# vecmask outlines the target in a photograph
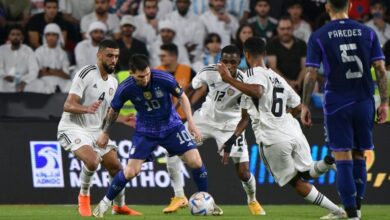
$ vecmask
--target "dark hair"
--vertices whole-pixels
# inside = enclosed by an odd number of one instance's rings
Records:
[[[129,67],[130,71],[134,73],[135,72],[138,70],[141,71],[145,70],[149,65],[149,61],[147,56],[143,54],[135,54],[131,56],[129,63]]]
[[[103,50],[107,48],[119,49],[117,48],[119,48],[118,44],[114,41],[109,39],[105,39],[103,40],[99,43],[98,50],[99,51]]]
[[[167,43],[162,45],[161,44],[160,49],[168,52],[171,54],[174,54],[172,55],[178,56],[178,48],[176,44],[172,43]]]
[[[156,2],[158,6],[158,1],[156,0],[144,0],[143,3],[144,8],[146,4],[146,2],[151,1]]]
[[[236,45],[228,45],[224,47],[221,51],[221,55],[225,53],[228,54],[237,54],[239,57],[241,54],[241,53],[239,49]]]
[[[242,53],[243,47],[243,43],[245,42],[241,42],[240,37],[239,37],[241,32],[244,28],[249,27],[252,31],[253,35],[255,35],[255,32],[252,26],[248,23],[245,23],[241,25],[238,29],[236,33],[235,44]]]
[[[256,0],[255,3],[255,5],[259,3],[260,2],[265,2],[269,5],[270,5],[270,1],[268,0]]]
[[[204,43],[205,47],[208,43],[214,42],[212,41],[217,40],[218,43],[221,43],[221,37],[216,33],[209,33],[206,37],[204,41]]]
[[[348,4],[349,4],[349,0],[328,0],[328,1],[331,6],[333,10],[337,11],[341,11],[347,8]]]
[[[13,30],[19,30],[22,34],[22,35],[24,34],[24,30],[22,26],[18,24],[14,24],[16,25],[9,26],[7,29],[7,37],[11,32]]]
[[[259,37],[249,37],[244,43],[244,51],[247,52],[253,56],[258,57],[256,56],[264,55],[266,50],[266,45],[263,39]]]
[[[287,4],[287,8],[289,8],[293,6],[298,5],[302,7],[302,1],[300,0],[288,0],[286,6]]]
[[[290,15],[288,14],[283,14],[285,15],[281,16],[279,20],[278,21],[277,27],[278,25],[279,27],[280,22],[283,20],[287,20],[291,22],[292,23],[293,23]]]
[[[58,7],[58,4],[59,6],[58,0],[44,0],[44,5],[45,7],[47,3],[56,3]]]

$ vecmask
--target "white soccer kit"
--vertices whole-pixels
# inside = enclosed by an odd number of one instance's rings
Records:
[[[237,125],[241,118],[240,100],[242,93],[238,90],[227,83],[223,82],[220,75],[216,69],[216,65],[211,65],[204,68],[196,75],[192,81],[192,88],[197,89],[203,85],[207,85],[209,90],[206,99],[201,108],[194,113],[193,118],[196,125],[203,135],[204,139],[213,138],[216,140],[219,149],[233,134]],[[237,140],[233,146],[230,155],[235,163],[249,161],[247,146],[244,133]],[[245,74],[238,69],[236,78],[242,81],[244,80]]]
[[[108,108],[118,86],[118,82],[112,75],[108,75],[108,79],[104,80],[101,76],[99,69],[96,65],[89,65],[82,68],[74,77],[71,88],[69,92],[71,94],[75,94],[81,98],[81,105],[89,105],[98,100],[102,101],[96,112],[92,114],[76,114],[67,112],[63,112],[58,128],[58,139],[61,145],[65,150],[69,150],[73,152],[82,146],[87,145],[92,146],[97,153],[101,156],[107,153],[112,149],[116,147],[114,142],[110,140],[106,148],[102,149],[96,145],[96,141],[102,130],[101,128]]]
[[[270,69],[259,67],[247,70],[247,77],[245,83],[261,85],[264,89],[264,93],[260,99],[253,99],[244,95],[241,101],[241,107],[248,110],[249,115],[254,123],[252,123],[253,129],[255,133],[257,143],[260,145],[262,159],[280,186],[282,186],[289,182],[298,172],[304,172],[309,170],[310,166],[313,162],[311,157],[309,145],[303,133],[297,120],[291,114],[287,113],[287,107],[292,108],[297,107],[300,103],[300,98],[298,95],[282,77]]]

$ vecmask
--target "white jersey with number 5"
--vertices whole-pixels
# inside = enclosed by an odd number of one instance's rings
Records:
[[[240,101],[242,93],[238,90],[227,83],[223,82],[221,77],[216,68],[216,65],[209,65],[201,70],[197,74],[192,81],[192,87],[196,89],[200,88],[203,84],[208,86],[209,91],[206,97],[206,99],[199,111],[201,117],[208,121],[211,126],[224,130],[234,130],[241,118]],[[245,81],[245,76],[246,74],[239,70],[237,70],[236,78],[241,81]]]
[[[259,67],[252,68],[247,71],[247,79],[243,82],[250,84],[255,84],[263,86],[264,92],[261,98],[259,99],[252,98],[245,95],[242,98],[241,103],[241,107],[248,110],[248,112],[253,122],[252,124],[256,137],[258,143],[269,145],[294,139],[303,135],[298,121],[290,114],[286,112],[287,107],[294,108],[300,104],[300,98],[299,96],[282,77],[270,69]]]
[[[102,100],[101,104],[95,113],[91,114],[75,114],[67,112],[63,113],[57,130],[80,129],[90,132],[100,131],[105,115],[118,86],[118,83],[114,76],[109,74],[107,80],[103,79],[97,66],[95,65],[89,65],[82,68],[81,70],[77,72],[73,80],[69,94],[75,94],[81,98],[81,105],[87,106],[98,100]]]

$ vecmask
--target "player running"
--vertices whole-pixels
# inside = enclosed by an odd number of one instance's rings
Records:
[[[313,162],[311,157],[310,148],[297,120],[292,115],[296,115],[300,110],[300,98],[282,77],[270,69],[265,68],[264,60],[265,52],[265,43],[261,38],[255,37],[251,37],[244,44],[244,51],[246,59],[251,68],[247,72],[247,78],[244,83],[232,77],[229,72],[226,66],[222,63],[218,65],[220,74],[223,80],[243,92],[244,94],[241,101],[241,108],[246,109],[252,120],[252,126],[255,133],[257,143],[259,144],[262,159],[265,164],[277,183],[282,187],[288,183],[306,200],[329,210],[331,215],[326,216],[322,219],[333,219],[344,218],[346,215],[344,211],[332,202],[312,185],[303,179],[317,177],[329,170],[334,162],[332,157],[327,156],[323,161]],[[238,136],[243,129],[240,122],[235,133]],[[224,150],[229,152],[231,146],[227,145]],[[291,108],[291,114],[286,111],[287,107]]]
[[[223,82],[217,70],[216,65],[210,65],[201,70],[192,81],[192,86],[196,91],[193,97],[203,94],[208,90],[207,97],[201,108],[194,113],[193,117],[195,124],[201,132],[203,139],[215,138],[220,152],[222,146],[226,140],[233,136],[231,140],[233,146],[230,155],[235,165],[236,172],[242,182],[242,185],[247,195],[248,206],[253,215],[265,215],[265,212],[259,203],[256,199],[256,180],[249,171],[249,159],[247,145],[244,135],[235,136],[233,134],[241,116],[240,104],[241,92],[227,83]],[[171,204],[162,211],[165,213],[175,212],[180,208],[187,206],[188,202],[183,189],[184,183],[181,171],[182,162],[178,156],[168,157],[167,163],[167,167],[175,193],[175,197],[171,199]],[[239,80],[243,80],[246,75],[241,71],[237,69],[240,59],[240,52],[238,48],[232,44],[223,48],[221,52],[221,62],[225,64],[228,68],[233,77]],[[243,121],[247,124],[249,120],[249,115],[243,115],[247,120]]]
[[[81,216],[92,216],[90,204],[90,185],[94,174],[100,162],[108,171],[111,178],[122,168],[116,152],[117,147],[113,141],[109,140],[108,146],[104,149],[100,148],[96,145],[96,141],[102,129],[103,120],[118,85],[117,81],[111,74],[115,69],[119,54],[119,50],[117,45],[114,41],[108,40],[104,40],[99,45],[97,56],[98,60],[97,64],[86,66],[79,71],[75,76],[70,90],[64,106],[64,110],[58,128],[58,138],[59,142],[64,149],[71,152],[84,163],[80,175],[81,188],[78,198],[78,211]],[[127,207],[124,200],[124,191],[121,191],[115,199],[112,212],[115,214],[136,215],[142,214]]]
[[[125,102],[129,100],[133,103],[137,111],[136,130],[132,138],[133,145],[131,149],[128,163],[124,170],[118,172],[104,197],[93,211],[94,217],[103,217],[116,195],[123,189],[129,180],[136,176],[140,171],[143,161],[151,159],[151,154],[158,145],[162,146],[168,151],[169,155],[179,155],[192,170],[193,177],[199,191],[208,191],[207,172],[195,144],[183,124],[172,103],[172,95],[178,98],[187,118],[188,128],[189,132],[199,141],[202,137],[193,120],[189,101],[183,90],[171,74],[166,72],[155,70],[150,70],[147,57],[143,55],[133,55],[130,61],[130,70],[133,74],[120,85],[112,101],[103,126],[103,131],[99,137],[98,144],[103,149],[107,146],[110,131],[113,123],[118,116],[120,110]],[[217,212],[219,212],[219,208],[215,206]]]
[[[327,0],[326,9],[330,16],[331,21],[312,34],[308,43],[306,64],[308,71],[305,77],[301,120],[304,125],[311,126],[311,116],[308,108],[316,80],[318,68],[323,64],[325,82],[324,121],[326,132],[326,141],[335,155],[337,170],[337,188],[349,219],[361,219],[361,201],[364,197],[367,179],[365,156],[365,151],[373,149],[372,131],[375,117],[374,90],[374,85],[370,70],[372,64],[375,70],[380,96],[380,104],[377,110],[378,123],[385,123],[387,116],[388,108],[387,79],[383,53],[376,32],[366,26],[348,18],[348,12],[351,6],[349,0]]]

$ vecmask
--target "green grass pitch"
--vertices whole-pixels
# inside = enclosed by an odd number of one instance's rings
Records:
[[[104,219],[121,220],[135,219],[166,220],[184,220],[191,219],[195,220],[208,219],[208,220],[212,219],[223,220],[227,219],[232,220],[256,219],[269,220],[295,220],[316,219],[328,213],[326,211],[318,207],[308,204],[304,205],[265,205],[264,207],[268,215],[264,216],[250,216],[247,206],[239,206],[221,205],[221,207],[224,211],[224,216],[191,216],[191,215],[188,209],[183,209],[173,214],[166,215],[162,213],[163,206],[155,205],[137,205],[131,206],[137,210],[143,212],[143,216],[136,217],[132,216],[115,216],[108,213]],[[0,220],[19,220],[23,219],[30,220],[56,220],[93,219],[91,218],[83,218],[77,215],[77,205],[0,205]],[[390,220],[390,205],[365,205],[362,210],[364,220]]]

